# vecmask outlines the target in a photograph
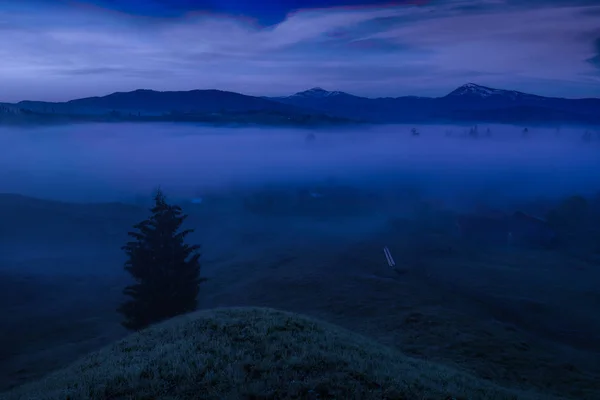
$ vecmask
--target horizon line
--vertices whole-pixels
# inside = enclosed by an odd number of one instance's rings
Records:
[[[179,92],[181,93],[199,91],[217,91],[237,94],[250,97],[273,99],[289,97],[298,94],[317,89],[330,93],[340,93],[356,97],[370,99],[389,99],[407,97],[429,98],[432,99],[445,97],[457,90],[468,85],[473,85],[484,88],[510,92],[514,92],[546,98],[564,99],[573,100],[586,100],[593,99],[600,100],[600,97],[573,97],[545,96],[513,89],[501,89],[470,82],[461,85],[441,96],[420,96],[416,95],[382,96],[375,97],[356,95],[349,92],[336,90],[327,90],[320,86],[316,86],[287,95],[274,96],[258,95],[253,95],[235,91],[213,88],[178,90],[160,90],[145,88],[134,89],[127,91],[116,91],[101,95],[79,97],[68,100],[60,101],[52,101],[25,99],[15,102],[0,101],[0,103],[7,104],[18,104],[24,102],[61,103],[67,103],[73,101],[92,98],[101,98],[116,94],[123,94],[141,91],[145,91],[163,93],[174,93]]]

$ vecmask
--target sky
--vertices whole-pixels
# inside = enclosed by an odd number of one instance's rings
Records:
[[[0,0],[0,101],[13,102],[24,100],[60,101],[138,89],[170,90],[221,89],[252,95],[281,96],[316,87],[370,97],[414,95],[440,97],[467,82],[499,88],[560,97],[600,97],[600,3],[596,0],[407,0],[391,2],[357,0]]]

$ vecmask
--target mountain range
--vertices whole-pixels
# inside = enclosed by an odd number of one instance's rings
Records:
[[[468,82],[443,97],[419,97],[415,96],[372,98],[362,97],[339,91],[328,91],[318,87],[283,97],[260,97],[219,90],[159,91],[141,89],[129,92],[117,92],[106,96],[82,98],[64,102],[23,101],[16,103],[0,103],[0,123],[22,122],[117,121],[189,121],[217,123],[310,125],[356,123],[493,122],[502,123],[554,124],[567,123],[600,125],[600,98],[574,99],[545,97],[511,90],[494,89]]]

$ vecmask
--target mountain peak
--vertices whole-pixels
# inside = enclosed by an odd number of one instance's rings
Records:
[[[338,91],[334,91],[330,92],[320,87],[314,87],[305,91],[298,92],[289,97],[294,97],[315,98],[321,98],[335,96],[345,94],[345,93]]]
[[[540,98],[540,96],[531,95],[516,91],[510,90],[496,89],[472,83],[468,83],[461,86],[450,93],[445,97],[459,97],[478,98],[499,97],[507,98],[514,101],[515,100],[529,98]]]
[[[446,96],[459,96],[482,97],[488,97],[492,95],[497,94],[503,91],[483,86],[473,83],[468,83],[461,86],[450,93]]]

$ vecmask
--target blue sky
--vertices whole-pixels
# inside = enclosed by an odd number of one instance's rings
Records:
[[[27,99],[56,101],[144,88],[159,90],[181,90],[214,88],[254,95],[285,95],[316,86],[370,97],[411,95],[440,96],[467,82],[546,95],[572,97],[600,97],[600,3],[596,0],[421,0],[387,2],[348,0],[124,0],[0,0],[0,28],[2,39],[0,46],[0,101],[16,101]]]

